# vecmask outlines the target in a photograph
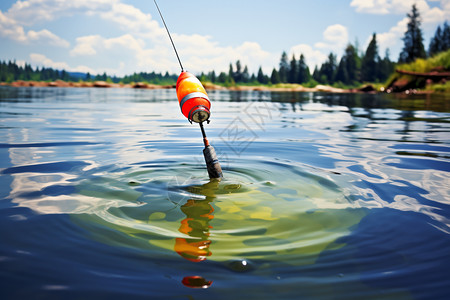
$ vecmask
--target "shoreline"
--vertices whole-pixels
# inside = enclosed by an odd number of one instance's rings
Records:
[[[219,90],[242,91],[294,92],[315,92],[338,93],[369,93],[373,94],[378,93],[385,93],[384,89],[380,90],[376,90],[372,85],[368,84],[359,88],[349,89],[343,89],[325,85],[318,85],[312,88],[305,87],[298,84],[289,85],[282,87],[256,86],[239,86],[225,87],[210,83],[205,83],[204,86],[206,90]],[[50,82],[38,81],[29,81],[19,80],[10,83],[0,82],[0,86],[25,87],[62,87],[91,88],[124,88],[147,89],[170,89],[175,88],[175,85],[160,85],[141,82],[131,84],[113,83],[103,81],[87,82],[67,82],[62,80],[58,80]],[[428,91],[419,91],[415,90],[409,92],[416,93],[433,93]]]

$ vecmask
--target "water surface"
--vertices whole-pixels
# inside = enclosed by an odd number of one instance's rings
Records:
[[[191,125],[180,113],[174,90],[43,88],[20,88],[0,87],[0,240],[0,263],[1,295],[7,299],[34,298],[74,298],[225,299],[244,297],[250,299],[443,299],[449,295],[450,239],[450,109],[448,96],[415,96],[398,98],[388,95],[358,95],[344,94],[211,91],[209,95],[213,100],[211,123],[205,126],[210,142],[215,146],[226,178],[220,182],[209,182],[203,159],[201,134],[197,125]]]

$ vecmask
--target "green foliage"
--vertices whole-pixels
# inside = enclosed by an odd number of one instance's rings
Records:
[[[154,84],[165,85],[171,85],[175,84],[177,79],[177,75],[171,75],[167,72],[163,75],[160,73],[151,72],[151,73],[142,72],[138,73],[134,73],[131,75],[127,75],[120,79],[120,78],[113,79],[113,82],[120,82],[126,84],[138,82],[142,82]],[[106,81],[107,77],[106,73],[99,77],[95,76],[95,80],[101,80]]]
[[[430,86],[426,88],[426,90],[443,93],[450,93],[450,81],[447,81],[447,82],[440,84],[436,84],[430,85]]]
[[[408,64],[402,64],[398,65],[398,69],[409,71],[418,72],[429,72],[435,68],[442,67],[447,70],[450,70],[450,50],[446,51],[438,54],[430,58],[426,59],[419,58],[412,62]]]

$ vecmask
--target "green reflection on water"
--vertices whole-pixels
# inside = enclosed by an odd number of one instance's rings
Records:
[[[345,179],[336,174],[312,172],[301,168],[279,164],[270,164],[259,166],[250,166],[246,169],[231,168],[223,182],[201,182],[202,174],[197,174],[182,185],[171,186],[173,182],[170,177],[162,176],[159,171],[137,172],[138,178],[131,180],[129,174],[118,173],[80,183],[80,194],[103,199],[103,204],[86,214],[75,216],[76,222],[90,231],[93,238],[112,245],[136,248],[152,253],[170,250],[191,261],[213,260],[218,261],[230,261],[243,259],[277,261],[296,265],[313,264],[322,251],[341,248],[344,244],[336,243],[337,239],[348,234],[353,226],[359,223],[365,213],[363,209],[354,206],[349,200]],[[253,170],[257,176],[248,175]]]

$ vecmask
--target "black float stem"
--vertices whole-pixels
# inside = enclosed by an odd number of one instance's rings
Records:
[[[210,145],[208,140],[203,126],[203,122],[199,123],[201,130],[205,147],[203,150],[203,152],[207,168],[208,174],[211,180],[212,179],[220,180],[223,176],[222,170],[218,159],[215,151],[214,147]]]

